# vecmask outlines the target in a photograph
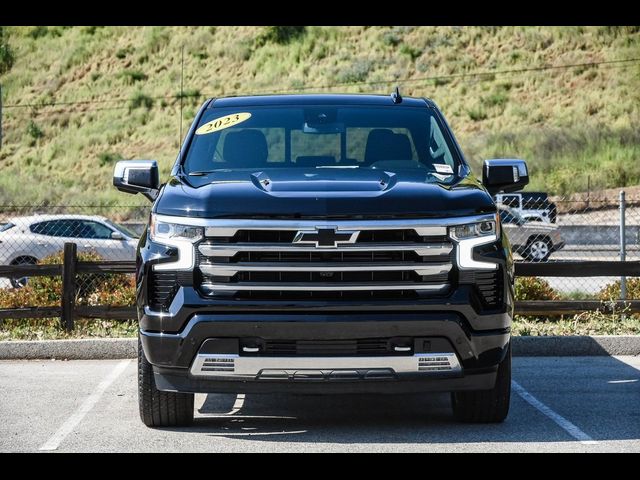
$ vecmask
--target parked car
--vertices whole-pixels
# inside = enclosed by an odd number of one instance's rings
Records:
[[[502,205],[498,207],[502,226],[505,231],[510,242],[513,251],[518,253],[528,260],[534,262],[542,262],[547,260],[552,252],[556,251],[564,247],[565,243],[561,236],[559,228],[555,225],[549,223],[533,222],[528,222],[514,209]]]
[[[557,205],[548,199],[548,194],[544,192],[523,192],[519,193],[504,193],[495,195],[496,205],[503,205],[512,209],[519,213],[525,221],[536,221],[548,223],[556,223],[557,217]]]
[[[0,228],[0,264],[6,265],[27,264],[34,264],[43,258],[62,251],[66,242],[76,242],[79,252],[91,251],[108,260],[134,260],[138,237],[134,232],[103,217],[97,216],[69,215],[36,215],[30,216],[10,218]],[[26,278],[10,278],[11,285],[16,288],[26,284]]]
[[[196,115],[168,182],[160,184],[157,162],[140,160],[117,162],[113,182],[120,191],[143,194],[153,202],[150,221],[136,255],[139,324],[138,394],[141,420],[150,427],[188,425],[194,418],[194,393],[217,392],[254,393],[293,392],[320,393],[385,393],[451,391],[455,418],[469,422],[501,422],[508,414],[511,378],[510,324],[512,319],[513,263],[491,194],[521,190],[529,180],[524,160],[489,160],[484,163],[482,184],[476,180],[439,108],[429,99],[401,97],[397,91],[390,95],[277,95],[207,99]]]

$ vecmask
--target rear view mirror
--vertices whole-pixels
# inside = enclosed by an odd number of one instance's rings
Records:
[[[114,170],[113,183],[116,188],[120,191],[133,194],[140,193],[152,201],[156,198],[159,187],[159,172],[156,160],[130,160],[117,162]]]
[[[115,231],[111,233],[111,239],[116,240],[124,240],[124,239],[123,235],[119,232],[117,232]]]
[[[483,183],[488,192],[493,195],[500,192],[512,192],[520,190],[526,186],[529,182],[528,169],[525,160],[513,159],[493,159],[484,161],[483,170]]]

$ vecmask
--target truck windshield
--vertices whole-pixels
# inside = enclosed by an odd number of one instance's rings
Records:
[[[427,180],[448,183],[454,180],[460,161],[444,126],[429,108],[395,107],[317,106],[221,108],[207,110],[198,124],[183,165],[185,173],[195,176],[221,171],[244,169],[298,168],[305,169],[331,168],[366,169],[382,169],[389,172],[407,170],[425,173]]]

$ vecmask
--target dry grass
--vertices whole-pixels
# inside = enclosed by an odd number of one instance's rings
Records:
[[[346,82],[415,79],[401,86],[404,94],[429,96],[439,103],[458,135],[470,161],[477,168],[483,158],[495,156],[520,156],[529,160],[533,172],[532,187],[563,193],[583,190],[585,181],[575,173],[591,174],[594,189],[640,183],[640,150],[636,125],[640,117],[640,66],[596,67],[430,81],[421,78],[455,74],[640,57],[640,29],[634,27],[309,27],[284,42],[270,40],[263,27],[8,27],[4,33],[15,55],[14,66],[0,77],[5,105],[85,100],[100,103],[66,106],[4,109],[4,144],[0,154],[0,202],[59,204],[144,202],[122,196],[109,187],[113,151],[127,158],[157,158],[166,175],[179,145],[179,100],[171,97],[179,93],[181,48],[185,49],[185,88],[203,96],[186,98],[184,112],[185,126],[192,119],[203,97],[282,90],[301,91],[391,92],[391,84],[343,85],[330,89],[319,88],[339,80]]]

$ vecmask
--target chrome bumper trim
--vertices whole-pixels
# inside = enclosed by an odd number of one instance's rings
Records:
[[[383,378],[393,378],[396,374],[411,373],[460,373],[462,369],[455,353],[447,352],[443,353],[420,353],[409,356],[327,357],[289,357],[243,356],[232,354],[197,354],[189,372],[196,377],[236,377],[259,380],[349,380]]]
[[[243,282],[241,283],[203,283],[200,288],[206,293],[236,291],[333,291],[337,292],[344,291],[382,291],[409,290],[439,292],[444,291],[450,286],[448,283],[440,284],[422,284],[417,282],[391,283],[352,283],[348,282],[340,283],[316,283],[312,282],[286,283],[265,283]]]

